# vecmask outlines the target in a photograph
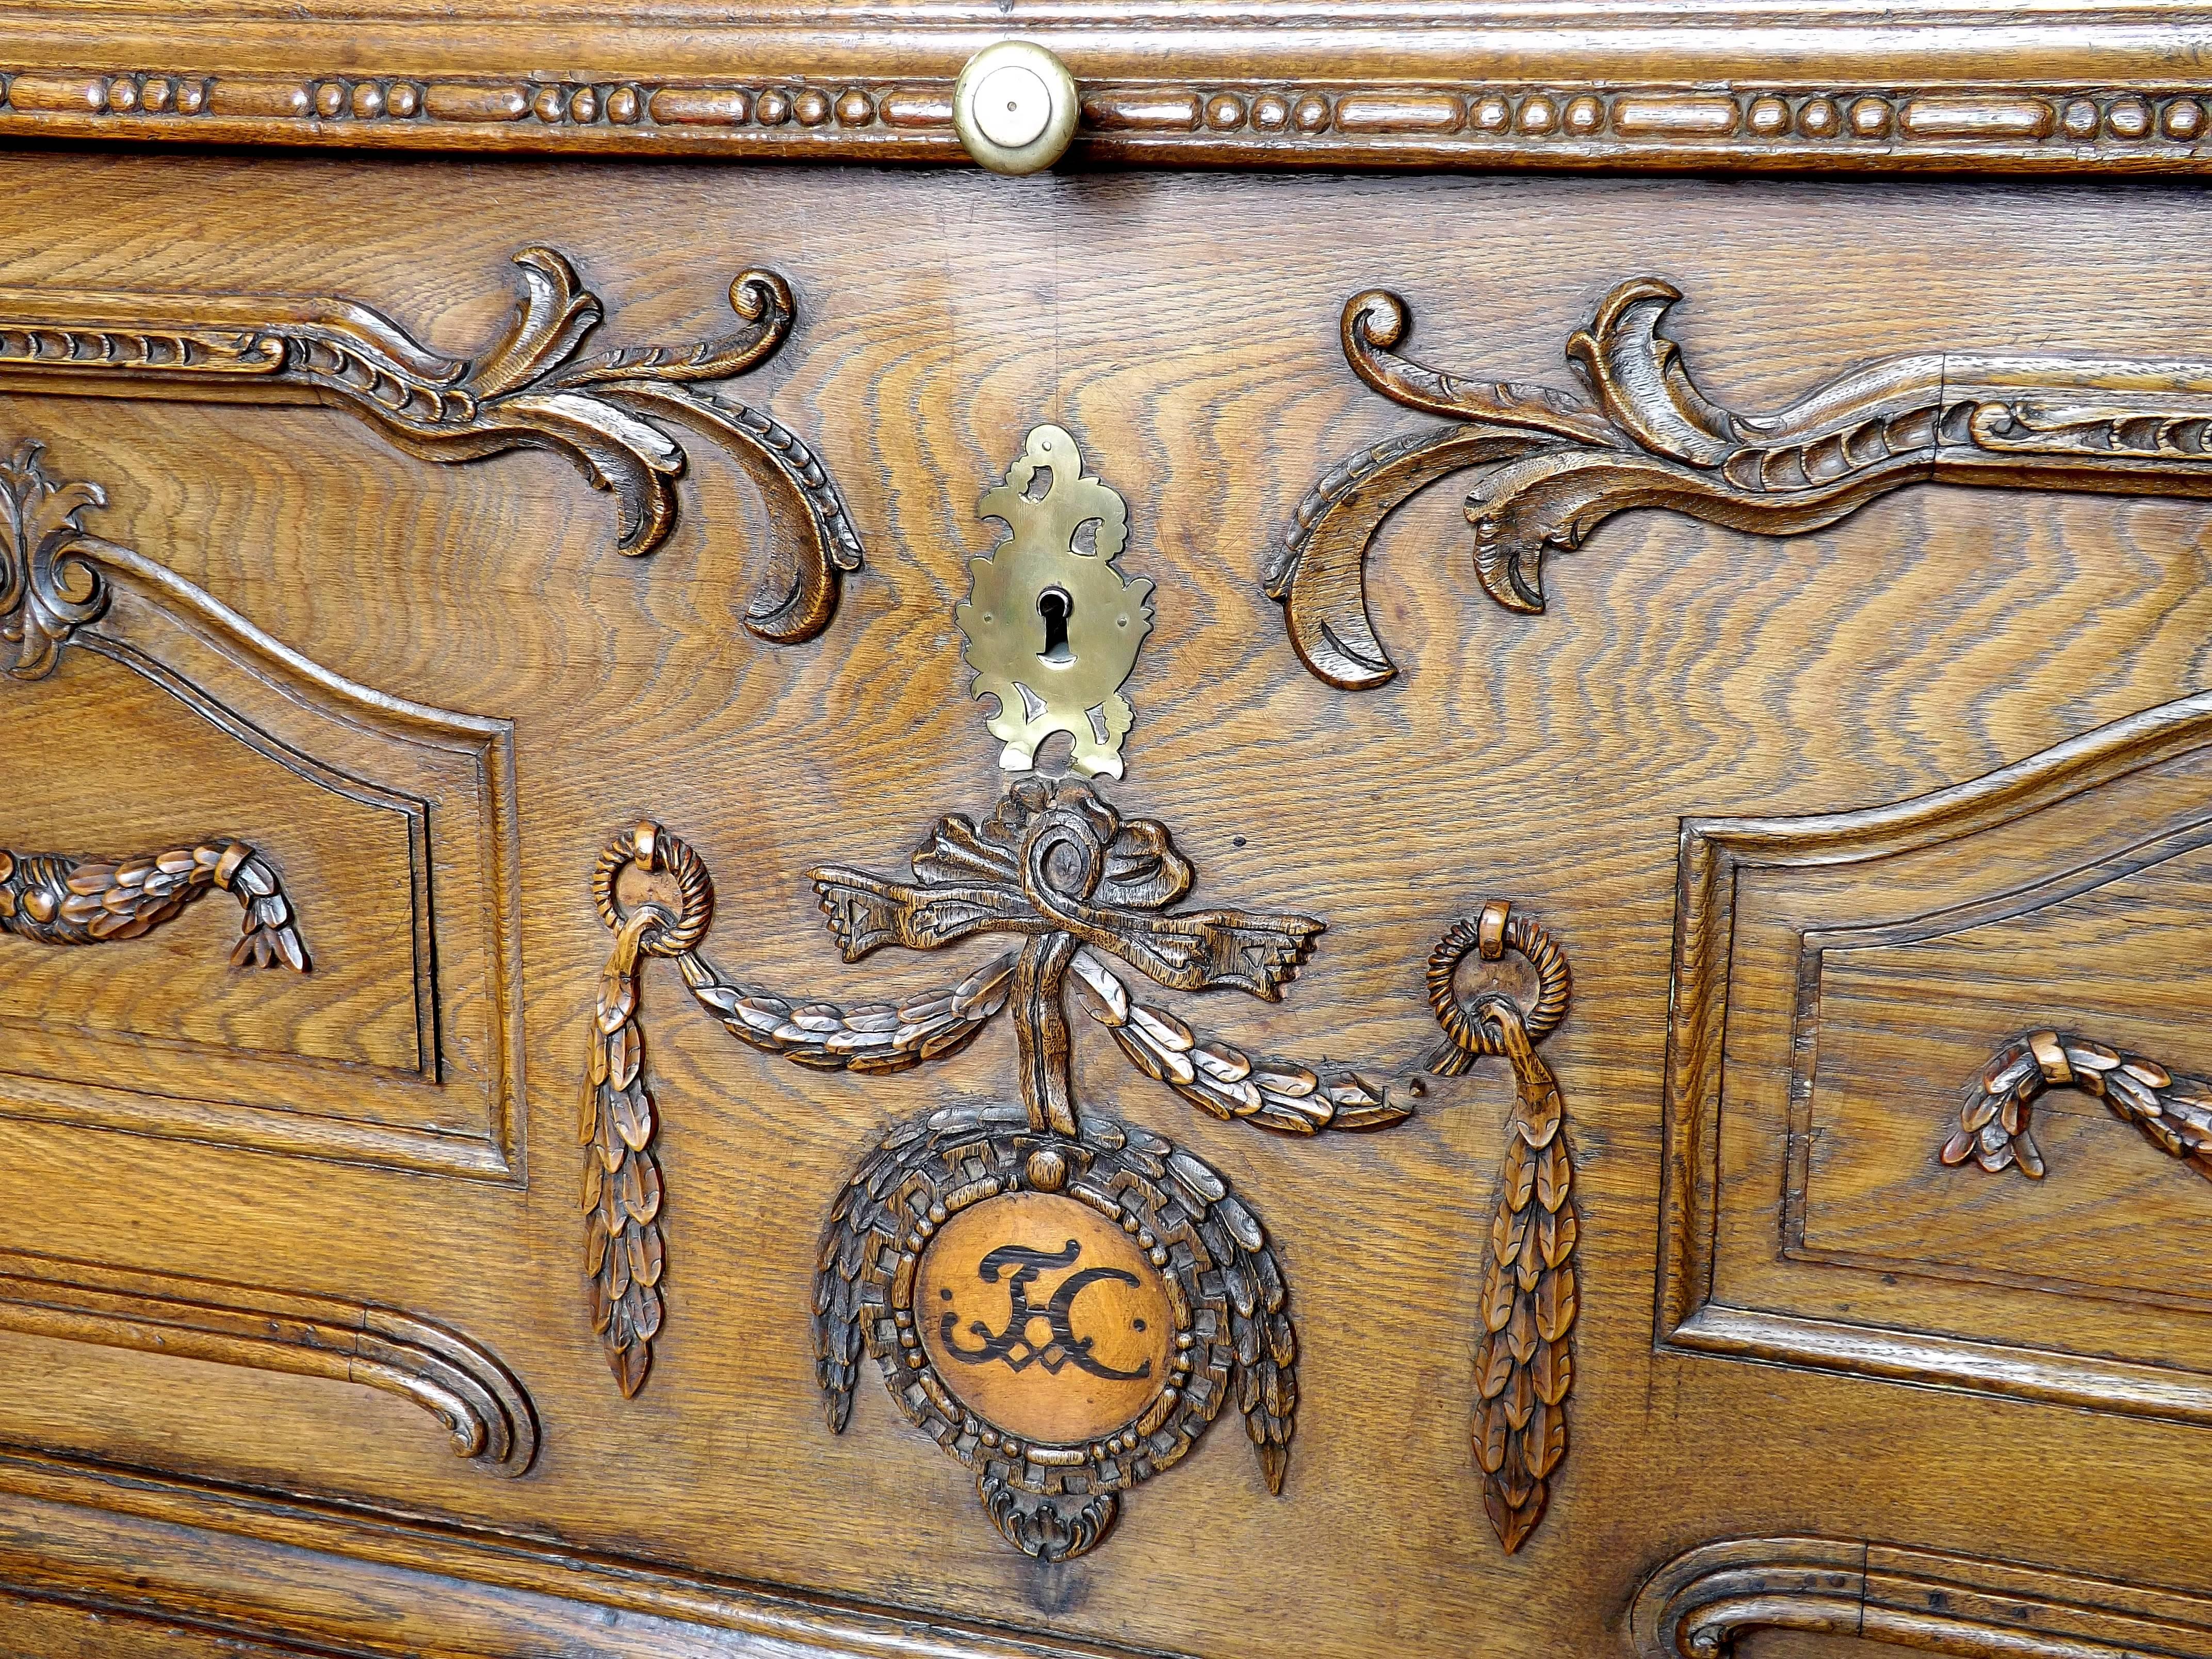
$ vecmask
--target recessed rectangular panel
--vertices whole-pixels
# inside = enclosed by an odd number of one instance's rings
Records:
[[[1685,840],[1669,1091],[1679,1172],[1662,1313],[1662,1343],[2156,1415],[2203,1416],[2212,1405],[2212,1300],[2201,1285],[2201,1231],[2212,1218],[2212,1183],[2145,1112],[2116,1113],[2065,1072],[2064,1045],[2169,1081],[2212,1073],[2212,1039],[2197,993],[2211,967],[2212,713],[2197,698],[2095,732],[1990,777],[1933,796],[1829,818],[1691,822]],[[2029,1079],[2001,1126],[2034,1150],[2026,1158],[1951,1145],[1976,1086]],[[2031,1034],[2053,1060],[2047,1073],[2029,1055]]]
[[[250,892],[213,890],[143,935],[67,947],[0,933],[0,957],[13,992],[0,1016],[0,1113],[475,1175],[505,1176],[518,1155],[519,1018],[507,728],[381,697],[297,659],[198,592],[142,562],[118,564],[113,604],[97,628],[82,631],[48,674],[13,691],[26,720],[70,731],[71,743],[46,750],[41,787],[9,803],[0,840],[18,858],[50,853],[96,864],[240,842],[282,888],[305,967],[233,963]]]

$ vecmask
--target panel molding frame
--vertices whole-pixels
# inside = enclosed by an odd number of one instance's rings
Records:
[[[1629,1616],[1630,1646],[1639,1659],[1721,1659],[1740,1638],[1760,1631],[1788,1630],[1978,1659],[2136,1659],[2153,1653],[2172,1659],[2212,1659],[2212,1598],[2177,1590],[2142,1588],[2048,1568],[1910,1547],[1815,1535],[1727,1539],[1692,1548],[1659,1567],[1637,1592]]]
[[[477,1527],[439,1526],[304,1499],[265,1498],[170,1477],[125,1473],[46,1455],[0,1449],[0,1595],[64,1604],[283,1644],[287,1652],[411,1659],[427,1650],[463,1652],[485,1659],[537,1659],[554,1649],[579,1659],[662,1659],[672,1654],[818,1654],[840,1659],[1170,1659],[1106,1644],[747,1583]]]
[[[1661,1251],[1655,1304],[1655,1352],[1748,1360],[2111,1412],[2212,1428],[2212,1373],[1734,1305],[1717,1293],[1719,1125],[1723,1047],[1739,876],[1745,870],[1837,867],[1934,847],[2012,820],[2212,745],[2212,693],[2198,693],[2105,726],[1962,785],[1861,811],[1790,818],[1686,818],[1681,823],[1662,1130]]]
[[[533,1406],[511,1372],[480,1345],[439,1324],[381,1304],[0,1249],[0,1330],[82,1344],[169,1355],[293,1376],[361,1384],[408,1401],[437,1419],[453,1437],[455,1454],[501,1475],[520,1476],[534,1462],[539,1435]]]
[[[325,1113],[150,1092],[84,1078],[64,1083],[38,1073],[9,1071],[0,1117],[133,1133],[512,1184],[524,1182],[525,1057],[520,948],[520,854],[513,722],[432,708],[364,686],[312,661],[182,577],[135,550],[85,534],[70,550],[99,581],[100,612],[73,628],[59,644],[62,653],[82,648],[144,678],[244,745],[326,788],[357,799],[362,789],[404,814],[410,827],[415,1016],[420,1063],[410,1073],[287,1055],[283,1065],[328,1076],[337,1086],[370,1072],[434,1088],[442,1085],[434,916],[431,882],[430,803],[359,779],[301,751],[214,699],[198,682],[139,645],[125,612],[141,605],[232,659],[285,699],[343,717],[358,729],[457,757],[473,773],[483,802],[475,829],[486,850],[482,926],[489,981],[483,1000],[490,1023],[486,1133],[477,1135]],[[206,1045],[143,1036],[141,1045],[208,1055]]]

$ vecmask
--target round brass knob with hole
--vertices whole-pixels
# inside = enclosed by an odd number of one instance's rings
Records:
[[[1006,40],[985,47],[969,60],[954,84],[953,118],[956,131],[969,156],[985,168],[1005,174],[1025,175],[1048,168],[1066,153],[1078,119],[1078,92],[1073,76],[1053,52],[1031,41]]]

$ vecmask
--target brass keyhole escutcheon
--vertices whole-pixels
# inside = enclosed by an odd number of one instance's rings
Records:
[[[954,619],[969,641],[965,660],[977,673],[971,690],[998,704],[988,727],[1005,744],[1000,764],[1007,770],[1030,771],[1045,738],[1063,732],[1073,740],[1068,763],[1079,776],[1122,775],[1119,749],[1133,713],[1120,690],[1152,626],[1150,580],[1124,578],[1114,564],[1128,541],[1128,509],[1119,494],[1083,470],[1083,458],[1072,434],[1047,424],[1028,434],[1022,456],[979,503],[980,516],[1005,523],[1012,533],[985,557],[969,561],[970,597],[955,608]]]

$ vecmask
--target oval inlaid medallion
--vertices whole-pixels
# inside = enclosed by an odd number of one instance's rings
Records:
[[[962,1209],[946,1219],[921,1258],[914,1302],[915,1319],[930,1363],[964,1407],[1001,1431],[1039,1442],[1073,1445],[1108,1437],[1138,1418],[1167,1383],[1176,1324],[1159,1268],[1123,1230],[1077,1199],[1025,1190],[988,1199]]]

